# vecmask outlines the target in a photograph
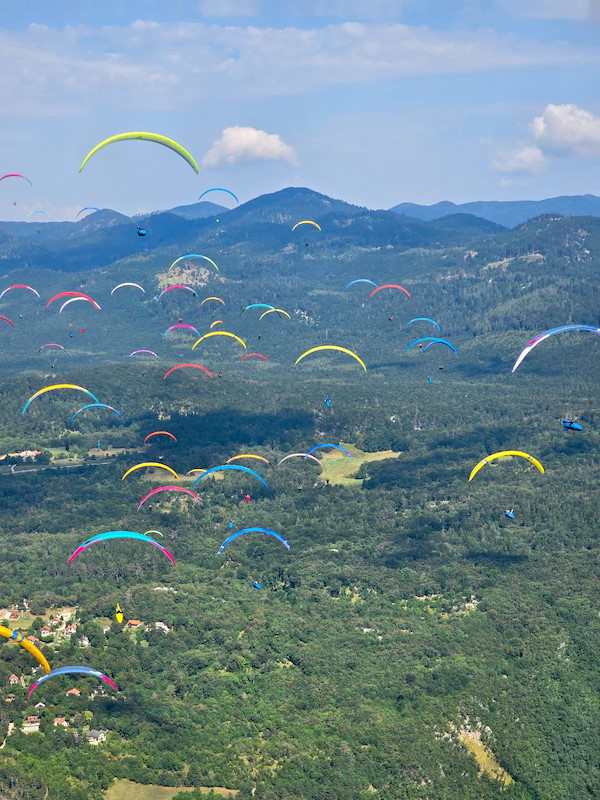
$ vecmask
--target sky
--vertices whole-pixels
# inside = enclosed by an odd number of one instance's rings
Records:
[[[289,186],[303,186],[363,206],[386,209],[402,202],[537,199],[564,194],[600,193],[600,0],[167,0],[29,0],[25,3],[0,0],[0,173],[22,173],[33,185],[14,177],[0,181],[0,219],[73,219],[83,206],[107,207],[130,214],[194,203],[207,188],[227,187],[242,201]],[[119,142],[100,149],[78,173],[83,158],[99,141],[125,131],[149,131],[174,139],[193,155],[199,166],[199,175],[175,152],[148,141]],[[206,198],[232,206],[230,196],[214,193]]]

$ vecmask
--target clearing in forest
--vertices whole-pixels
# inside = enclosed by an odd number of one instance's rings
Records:
[[[322,463],[321,479],[325,480],[329,479],[330,484],[335,485],[362,486],[363,481],[350,476],[354,476],[363,463],[399,457],[400,453],[389,450],[369,453],[365,452],[350,444],[340,443],[344,448],[350,452],[351,458],[341,454],[339,450],[321,451],[319,459]]]
[[[224,797],[235,797],[238,791],[221,787],[166,787],[157,785],[148,785],[140,784],[124,779],[118,779],[109,787],[105,793],[105,800],[170,800],[176,795],[181,792],[191,791],[195,788],[202,792],[207,793],[211,791]]]

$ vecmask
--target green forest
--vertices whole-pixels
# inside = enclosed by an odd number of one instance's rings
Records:
[[[222,796],[226,787],[240,800],[589,800],[600,786],[598,555],[600,447],[600,342],[593,332],[566,332],[540,343],[511,374],[517,355],[536,334],[562,324],[599,324],[600,219],[547,215],[507,231],[456,215],[434,225],[379,211],[315,216],[323,230],[302,231],[292,243],[255,207],[217,226],[211,217],[152,246],[152,227],[138,254],[110,253],[103,228],[80,237],[21,244],[28,255],[17,268],[18,240],[4,244],[8,267],[0,288],[24,282],[39,291],[12,290],[0,299],[0,313],[15,324],[2,326],[0,411],[0,623],[34,638],[52,666],[89,665],[110,677],[118,691],[93,678],[64,675],[47,680],[27,700],[27,690],[43,673],[30,654],[10,640],[0,639],[0,795],[3,799],[102,800],[116,780],[176,789],[176,800]],[[333,485],[312,459],[279,460],[324,443],[349,444],[366,453],[395,452],[397,457],[355,462],[352,485]],[[267,458],[234,462],[259,472],[268,488],[247,472],[223,472],[194,484],[203,505],[180,493],[158,494],[138,509],[143,495],[164,484],[193,488],[189,470],[209,469],[245,453]],[[89,536],[118,530],[154,533],[176,560],[175,566],[155,547],[127,539],[100,543],[67,560]],[[92,399],[76,390],[45,392],[22,413],[26,400],[46,385],[65,383],[85,388],[122,415],[96,408],[72,415]],[[524,451],[542,462],[544,475],[522,458],[497,459],[468,481],[471,470],[483,457],[504,450]],[[232,530],[263,526],[282,533],[290,552],[275,538],[249,533],[215,555]],[[45,306],[53,294],[84,291],[102,308],[83,302]],[[304,350],[323,345],[342,346],[358,354],[368,370],[341,352],[318,352],[293,365]],[[192,259],[168,273],[168,265],[184,252],[208,253],[220,271]],[[439,335],[456,346],[457,354],[444,346],[405,349],[414,339]],[[203,340],[188,330],[164,331],[175,323],[237,335]],[[64,245],[69,261],[61,267],[38,254]],[[356,278],[404,286],[375,293],[366,283],[343,288]],[[156,468],[124,473],[139,462],[164,463],[178,478]],[[162,378],[171,366],[194,362],[210,370],[182,369]],[[157,300],[162,288],[187,284],[196,292],[173,291]],[[265,303],[288,312],[265,315],[252,303]],[[284,211],[303,220],[295,195]],[[576,419],[583,432],[564,430],[563,418]],[[110,292],[120,282],[137,282],[146,292],[126,287]],[[315,451],[320,461],[348,456]],[[124,610],[124,623],[115,621],[116,603]]]

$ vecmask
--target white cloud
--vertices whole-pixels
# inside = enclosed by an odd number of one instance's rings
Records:
[[[600,155],[600,118],[588,111],[573,104],[566,104],[560,105],[548,104],[541,116],[535,117],[530,126],[535,142],[545,153],[553,155],[574,155],[586,157]]]
[[[311,29],[228,26],[200,23],[162,23],[138,21],[126,26],[51,28],[35,24],[22,31],[0,29],[0,103],[5,113],[51,115],[124,109],[129,112],[178,110],[196,103],[259,100],[263,98],[309,94],[329,86],[364,84],[413,76],[478,73],[546,66],[587,65],[600,62],[598,50],[559,43],[549,44],[496,34],[492,31],[439,31],[398,24],[344,23]]]
[[[214,142],[212,147],[203,158],[203,166],[212,167],[250,161],[269,161],[282,160],[293,164],[297,163],[294,148],[284,142],[278,134],[270,134],[262,130],[251,127],[233,126],[224,129],[219,139]]]
[[[492,162],[492,166],[497,170],[504,173],[516,173],[539,172],[542,168],[544,164],[544,156],[541,150],[535,145],[524,145],[498,155]]]

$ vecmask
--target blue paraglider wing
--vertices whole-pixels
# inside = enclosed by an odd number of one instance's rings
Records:
[[[202,473],[193,483],[193,488],[201,480],[209,475],[218,471],[227,470],[236,470],[251,474],[255,477],[267,488],[269,488],[268,483],[257,473],[253,470],[239,465],[227,464],[214,467]]]
[[[241,529],[232,534],[223,542],[216,555],[221,555],[228,544],[240,536],[252,532],[261,532],[272,536],[279,540],[286,547],[289,552],[290,548],[290,545],[282,535],[271,529],[259,527],[251,527],[247,528]]]

